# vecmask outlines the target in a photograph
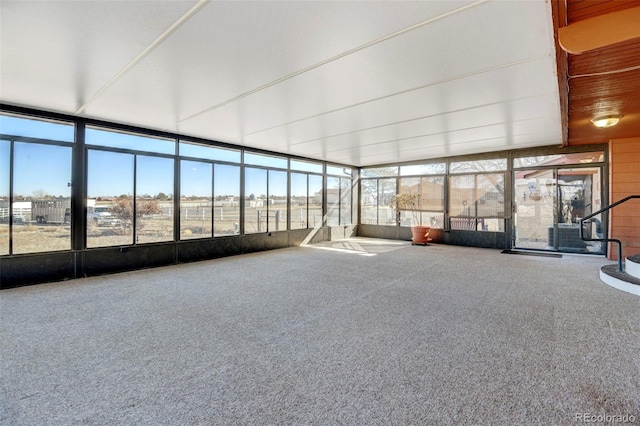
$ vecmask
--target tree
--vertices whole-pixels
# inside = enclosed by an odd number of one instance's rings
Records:
[[[34,197],[32,198],[37,200],[49,198],[49,196],[45,190],[41,189],[37,189],[32,192],[33,196]]]
[[[138,231],[143,229],[145,225],[143,218],[145,216],[156,214],[161,214],[162,211],[156,199],[144,200],[139,199],[135,204],[136,210],[136,219],[135,224],[137,232]],[[113,215],[121,219],[124,223],[131,224],[133,221],[134,201],[132,196],[120,196],[114,200],[115,204],[112,208]]]
[[[393,209],[396,213],[396,219],[399,223],[400,219],[400,215],[401,211],[411,211],[413,217],[416,224],[420,224],[419,218],[419,214],[417,210],[419,205],[419,198],[420,198],[418,194],[404,193],[395,194],[386,205]]]

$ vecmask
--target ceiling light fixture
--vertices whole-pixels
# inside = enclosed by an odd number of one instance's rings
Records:
[[[612,115],[599,116],[595,118],[591,119],[591,121],[596,127],[601,128],[606,128],[614,126],[618,123],[621,117],[620,115],[614,115],[616,114]]]

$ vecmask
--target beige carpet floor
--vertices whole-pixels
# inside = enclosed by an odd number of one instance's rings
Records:
[[[586,415],[612,420],[614,416],[632,416],[640,423],[640,298],[604,285],[597,277],[600,266],[609,262],[600,257],[566,256],[555,258],[503,254],[495,250],[439,245],[413,246],[406,242],[360,238],[194,263],[0,291],[0,423],[4,425],[266,425],[574,424]]]

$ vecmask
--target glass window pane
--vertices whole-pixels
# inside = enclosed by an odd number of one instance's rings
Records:
[[[134,171],[134,155],[95,150],[88,150],[88,179],[87,222],[87,247],[99,247],[119,245],[129,245],[133,243],[132,218]]]
[[[430,176],[420,178],[420,191],[419,208],[422,210],[440,211],[444,210],[444,176]]]
[[[499,174],[482,174],[477,176],[477,188],[476,193],[477,217],[504,217],[504,174]]]
[[[212,219],[211,215],[212,197],[212,176],[213,168],[211,163],[182,160],[180,164],[180,239],[185,240],[197,238],[212,237]]]
[[[247,167],[245,169],[245,196],[244,207],[245,211],[244,234],[267,232],[267,210],[266,206],[267,192],[267,170]]]
[[[310,172],[315,173],[322,173],[322,164],[318,163],[314,163],[303,161],[294,160],[290,160],[290,169],[293,170]]]
[[[501,173],[486,174],[451,176],[449,192],[450,225],[452,229],[487,231],[495,229],[504,229],[504,220],[496,221],[486,219],[493,218],[502,218],[505,214],[504,194],[505,174]]]
[[[15,136],[20,136],[60,141],[69,142],[74,142],[74,125],[69,123],[8,115],[0,114],[0,134]]]
[[[327,174],[333,175],[342,176],[352,177],[352,169],[348,167],[336,166],[327,166]]]
[[[421,211],[420,216],[421,224],[425,226],[429,226],[432,228],[437,228],[441,229],[444,228],[444,213],[441,211],[431,212],[427,211]]]
[[[234,150],[192,143],[180,142],[179,145],[179,152],[180,156],[191,157],[229,162],[239,163],[241,159],[240,152],[239,150]]]
[[[9,254],[9,198],[10,156],[10,141],[0,140],[0,255],[5,255]]]
[[[268,173],[269,184],[268,189],[268,231],[278,231],[287,229],[287,172],[283,171],[279,171],[269,170]]]
[[[173,241],[173,211],[174,159],[137,155],[136,176],[136,243],[144,243],[168,241]]]
[[[307,228],[308,224],[307,214],[308,212],[308,189],[307,174],[297,173],[291,173],[291,229],[302,229]]]
[[[391,179],[380,179],[378,189],[378,223],[381,225],[396,225],[396,213],[388,204],[393,196],[396,194],[397,187],[395,178]]]
[[[340,178],[334,177],[327,177],[327,226],[339,226],[340,210]]]
[[[561,197],[558,201],[561,217],[557,217],[560,223],[578,223],[583,217],[591,215],[595,211],[599,210],[602,204],[600,187],[601,183],[600,170],[599,166],[594,168],[565,168],[559,169],[557,175],[559,195]],[[598,214],[591,222],[592,226],[602,219]],[[585,230],[589,227],[585,225]]]
[[[503,219],[491,218],[485,218],[481,219],[478,219],[478,230],[492,232],[505,232],[505,222]]]
[[[375,225],[378,224],[377,210],[378,200],[378,179],[363,179],[361,182],[361,224],[371,224]]]
[[[236,235],[239,234],[240,211],[240,167],[231,165],[215,164],[214,169],[214,236]]]
[[[417,177],[413,177],[409,178],[401,178],[400,183],[399,194],[407,194],[415,196],[419,196],[421,189],[421,178]],[[420,212],[415,210],[400,210],[400,226],[407,226],[420,225]],[[419,197],[416,200],[417,204],[417,208],[419,208]]]
[[[476,197],[475,179],[475,175],[461,175],[459,176],[451,176],[449,179],[449,214],[452,216],[475,217],[475,205],[474,201]]]
[[[452,162],[450,165],[450,173],[461,173],[480,172],[503,171],[507,169],[507,162],[506,158],[497,158],[499,159],[477,160],[470,161]]]
[[[430,164],[426,164],[406,165],[400,167],[400,176],[422,175],[441,174],[446,174],[446,163],[434,163]]]
[[[586,164],[602,162],[604,161],[604,151],[596,151],[594,152],[568,153],[564,154],[544,155],[514,158],[514,168],[528,167],[551,166],[570,164]]]
[[[134,150],[167,154],[175,154],[175,140],[153,137],[145,135],[139,135],[96,128],[87,127],[85,136],[86,140],[86,144],[108,147]]]
[[[416,225],[420,225],[420,211],[401,210],[400,215],[400,226],[405,226],[407,227]]]
[[[13,193],[13,254],[29,253],[71,249],[70,216],[71,148],[67,147],[18,142],[14,143]]]
[[[397,165],[392,167],[365,168],[361,170],[361,177],[365,178],[368,177],[377,177],[398,176],[398,169]]]
[[[309,211],[308,215],[309,219],[309,228],[314,228],[323,226],[323,177],[319,175],[309,175]]]
[[[340,221],[340,225],[352,225],[352,179],[341,178],[341,190]]]
[[[484,231],[491,232],[504,232],[504,219],[488,218],[477,218],[455,217],[450,218],[451,229],[458,230]]]
[[[399,180],[400,184],[399,193],[402,194],[407,194],[416,195],[420,194],[420,190],[421,178],[417,177],[413,177],[409,178],[402,178]]]
[[[288,162],[286,158],[245,152],[244,157],[244,163],[254,165],[270,167],[274,167],[286,169],[288,166]]]

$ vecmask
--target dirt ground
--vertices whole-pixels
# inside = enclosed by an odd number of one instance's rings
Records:
[[[69,224],[39,224],[31,223],[17,224],[13,227],[13,254],[20,254],[67,250],[71,250],[71,228]],[[224,212],[224,217],[215,217],[213,229],[210,214],[181,218],[180,240],[186,240],[216,236],[235,235],[239,234],[239,212],[236,210]],[[89,224],[87,235],[87,248],[132,245],[134,236],[130,226],[97,226]],[[173,217],[166,215],[144,218],[139,222],[143,225],[136,232],[136,244],[173,241]],[[275,230],[275,216],[265,214],[265,208],[259,214],[257,209],[246,209],[245,233],[266,232],[268,224],[270,230]],[[0,224],[0,255],[9,255],[9,228],[7,224]],[[295,209],[292,213],[292,229],[306,228],[306,213]],[[278,229],[286,229],[286,215],[280,214]],[[322,219],[320,213],[312,211],[311,223]]]

